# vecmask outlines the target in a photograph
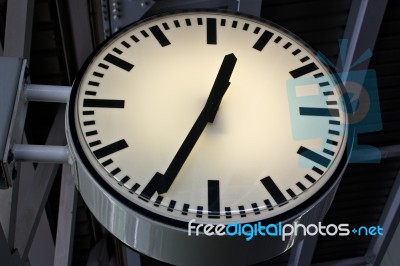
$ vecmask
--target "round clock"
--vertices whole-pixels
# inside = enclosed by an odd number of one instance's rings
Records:
[[[97,49],[87,61],[74,84],[68,108],[67,129],[68,140],[76,163],[76,183],[85,201],[98,220],[119,239],[134,249],[160,260],[175,264],[248,264],[266,260],[290,248],[299,239],[294,236],[284,241],[280,237],[260,236],[248,241],[242,236],[207,236],[201,230],[198,236],[188,234],[188,222],[199,224],[291,223],[298,222],[307,224],[321,220],[330,204],[347,159],[348,133],[346,108],[341,89],[333,74],[299,38],[273,23],[253,17],[218,11],[196,10],[160,15],[131,25],[114,35]]]

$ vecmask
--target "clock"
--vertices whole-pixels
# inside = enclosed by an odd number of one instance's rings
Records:
[[[300,237],[284,241],[276,237],[258,237],[249,242],[239,236],[208,236],[201,232],[198,236],[188,236],[188,224],[192,219],[197,224],[293,223],[300,222],[307,224],[321,220],[331,202],[348,157],[349,139],[348,119],[341,86],[334,74],[316,55],[312,49],[292,33],[273,23],[257,18],[234,13],[206,10],[194,10],[164,14],[146,19],[125,28],[103,43],[88,59],[74,83],[67,111],[67,136],[75,162],[76,183],[86,203],[97,219],[120,240],[136,250],[160,260],[175,264],[248,264],[266,260],[290,248]]]

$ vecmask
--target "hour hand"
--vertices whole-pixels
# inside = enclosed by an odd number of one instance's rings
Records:
[[[206,104],[210,104],[214,105],[211,112],[210,111],[208,122],[213,123],[220,104],[223,97],[230,84],[230,79],[237,60],[236,56],[232,53],[225,56],[222,63],[212,88]]]

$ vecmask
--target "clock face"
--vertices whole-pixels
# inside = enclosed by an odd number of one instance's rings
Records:
[[[87,63],[84,71],[75,83],[69,108],[74,144],[81,158],[85,160],[94,177],[137,209],[165,217],[169,220],[228,223],[235,222],[252,222],[276,217],[306,204],[332,180],[344,154],[347,131],[347,116],[340,88],[332,74],[320,61],[311,50],[293,35],[271,23],[235,14],[201,11],[162,15],[125,28],[102,46]],[[314,134],[310,137],[295,137],[299,129],[296,124],[310,129]],[[292,90],[287,87],[290,81],[311,80]],[[289,99],[293,91],[295,101]]]

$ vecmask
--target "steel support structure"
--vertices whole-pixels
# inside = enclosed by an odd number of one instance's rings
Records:
[[[59,209],[57,229],[56,240],[55,252],[54,259],[54,265],[61,266],[67,266],[71,265],[72,259],[72,247],[74,235],[75,227],[75,220],[77,204],[77,198],[78,194],[77,190],[75,186],[74,178],[71,172],[71,166],[65,163],[62,168],[62,173],[61,188]]]
[[[4,43],[4,47],[3,56],[17,57],[20,58],[29,59],[31,43],[32,33],[33,18],[34,4],[34,0],[13,0],[11,1],[7,1],[7,12],[5,30]]]
[[[385,206],[382,213],[378,223],[384,230],[384,236],[374,236],[371,240],[369,244],[368,250],[366,254],[366,258],[367,262],[375,266],[379,266],[384,256],[388,246],[393,236],[396,229],[400,224],[400,171],[399,169],[394,185],[393,185]]]

